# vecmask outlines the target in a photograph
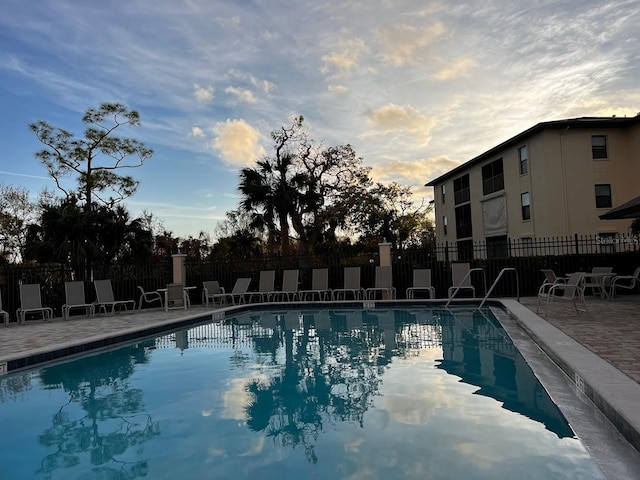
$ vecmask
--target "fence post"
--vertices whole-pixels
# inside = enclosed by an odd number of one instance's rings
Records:
[[[575,254],[578,255],[579,255],[580,252],[579,251],[578,234],[576,233],[574,234],[575,250]]]

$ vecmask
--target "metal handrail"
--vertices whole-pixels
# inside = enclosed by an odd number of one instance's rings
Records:
[[[445,303],[445,308],[449,306],[450,303],[462,287],[467,278],[469,278],[470,274],[475,271],[481,271],[483,274],[483,278],[484,282],[483,286],[486,291],[486,274],[483,268],[479,267],[475,267],[477,268],[471,268],[466,274],[459,284],[456,288],[446,304]]]
[[[487,293],[478,307],[478,309],[481,309],[485,302],[496,285],[504,273],[508,271],[513,271],[516,275],[516,284],[517,300],[520,301],[519,288],[519,279],[518,274],[516,269],[511,267],[507,267],[502,269],[496,279],[491,286]]]

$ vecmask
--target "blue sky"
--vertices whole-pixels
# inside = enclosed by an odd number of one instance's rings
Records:
[[[426,182],[541,121],[583,116],[635,116],[640,110],[640,1],[539,1],[309,0],[156,0],[152,1],[3,0],[0,18],[0,183],[26,187],[35,196],[44,186],[55,187],[34,154],[41,146],[27,125],[41,119],[81,135],[81,113],[104,102],[121,102],[140,112],[142,125],[130,133],[156,151],[143,167],[129,172],[142,183],[136,195],[125,203],[134,216],[148,209],[176,236],[197,236],[200,231],[212,233],[225,212],[237,206],[238,171],[270,151],[270,131],[288,123],[292,115],[303,115],[312,137],[328,146],[350,143],[378,181],[394,181],[413,187],[416,200],[430,200],[433,192],[423,186]]]

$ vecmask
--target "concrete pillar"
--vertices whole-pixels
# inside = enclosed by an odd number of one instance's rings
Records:
[[[381,243],[378,244],[379,250],[380,266],[391,266],[391,244],[384,239]]]
[[[381,267],[391,267],[391,243],[387,242],[385,238],[382,242],[378,244],[379,248],[379,259]],[[388,292],[383,292],[382,299],[390,299]],[[393,285],[393,281],[391,280],[391,281]]]
[[[173,263],[173,283],[183,284],[183,286],[186,286],[186,265],[185,267],[186,254],[179,253],[172,255]]]

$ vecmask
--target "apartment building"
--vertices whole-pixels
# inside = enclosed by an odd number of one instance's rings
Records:
[[[640,114],[634,117],[585,117],[539,123],[426,184],[434,188],[436,236],[438,242],[455,242],[460,253],[471,247],[473,242],[483,240],[487,242],[487,247],[504,245],[507,238],[528,240],[533,238],[569,236],[574,234],[608,236],[628,233],[631,219],[603,220],[598,217],[611,209],[640,195]]]

